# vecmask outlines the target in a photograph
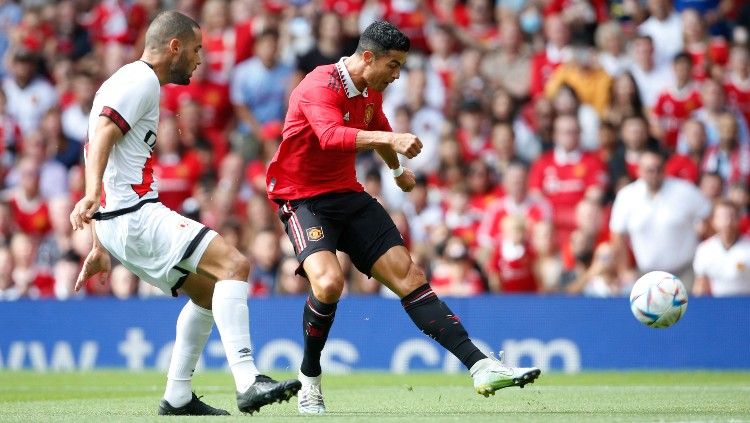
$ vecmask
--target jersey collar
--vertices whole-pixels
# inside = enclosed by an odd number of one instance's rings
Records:
[[[346,94],[347,98],[352,98],[360,94],[364,97],[368,97],[368,91],[366,87],[363,91],[359,91],[355,85],[345,65],[344,60],[349,57],[345,56],[340,59],[335,65],[337,69],[343,86]]]

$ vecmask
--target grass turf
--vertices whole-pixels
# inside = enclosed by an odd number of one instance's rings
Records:
[[[320,421],[343,422],[494,422],[501,421],[524,422],[570,422],[593,421],[647,422],[660,421],[750,421],[750,373],[699,372],[661,373],[610,372],[573,375],[545,374],[533,384],[523,389],[509,388],[498,391],[494,397],[485,398],[474,393],[468,376],[425,373],[394,375],[382,373],[357,373],[350,375],[326,375],[324,385],[328,415],[312,417]],[[63,421],[164,421],[155,415],[164,384],[165,374],[154,372],[132,373],[112,371],[61,373],[0,372],[0,421],[34,422]],[[242,421],[301,422],[306,418],[296,414],[296,400],[266,407],[252,417],[240,414],[234,402],[233,383],[228,373],[201,372],[195,376],[194,387],[208,404],[228,410],[234,415],[221,421]],[[170,418],[169,420],[209,420],[209,418]]]

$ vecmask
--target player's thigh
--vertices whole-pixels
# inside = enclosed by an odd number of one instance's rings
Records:
[[[316,298],[324,302],[331,303],[338,301],[340,296],[343,291],[345,280],[338,258],[335,253],[325,250],[321,250],[313,253],[306,257],[302,264],[303,270],[311,284],[311,288]]]
[[[185,293],[194,303],[203,308],[210,310],[212,307],[212,300],[216,279],[208,276],[194,273],[190,273],[186,277],[180,291]]]
[[[372,199],[367,205],[353,213],[344,226],[338,245],[338,249],[347,253],[355,267],[367,276],[371,276],[374,264],[393,247],[404,245],[403,239],[390,216],[376,200]]]
[[[409,251],[403,246],[393,246],[374,263],[371,271],[373,276],[401,298],[412,292],[417,288],[426,283],[426,277],[424,271],[415,264],[412,260]]]
[[[310,256],[319,252],[325,252],[336,253],[336,247],[341,231],[341,224],[334,220],[327,218],[323,213],[312,211],[311,206],[312,202],[304,201],[294,204],[288,202],[281,205],[278,215],[293,246],[296,257],[301,264],[297,271],[299,275],[310,277],[306,272],[304,264]]]
[[[216,235],[208,244],[201,256],[197,264],[197,273],[215,280],[233,280],[246,281],[249,275],[250,267],[248,259],[234,247],[227,242],[222,236]]]

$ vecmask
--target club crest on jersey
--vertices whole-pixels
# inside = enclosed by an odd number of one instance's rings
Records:
[[[317,241],[323,238],[324,236],[323,230],[322,227],[318,226],[316,227],[312,227],[307,229],[306,232],[307,237],[309,241]]]
[[[374,113],[374,104],[372,103],[368,103],[365,108],[364,121],[365,125],[369,125],[373,117]]]

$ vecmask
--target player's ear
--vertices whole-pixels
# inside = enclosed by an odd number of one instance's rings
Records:
[[[370,65],[374,62],[375,58],[375,54],[371,51],[369,50],[365,50],[363,53],[363,58],[365,62],[369,65]]]
[[[179,39],[175,38],[172,38],[169,42],[169,51],[176,54],[180,52],[181,43]]]

